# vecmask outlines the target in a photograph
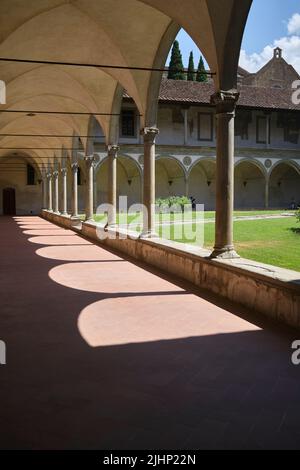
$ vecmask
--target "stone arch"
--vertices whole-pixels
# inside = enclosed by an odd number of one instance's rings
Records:
[[[300,171],[299,167],[295,162],[289,161],[280,161],[274,165],[269,177],[269,203],[270,207],[275,208],[285,209],[289,208],[292,202],[299,206],[300,202]]]
[[[16,207],[16,214],[19,215],[38,214],[41,210],[42,180],[42,175],[41,171],[42,167],[32,155],[20,152],[16,155],[10,153],[0,157],[0,214],[3,214],[3,204],[2,197],[4,188],[9,187],[15,189]],[[27,164],[30,164],[34,169],[36,173],[36,180],[34,186],[27,186]]]
[[[236,209],[261,209],[265,207],[265,195],[267,176],[266,172],[262,164],[254,160],[246,159],[242,159],[235,164],[234,181],[234,201]]]
[[[216,160],[213,158],[201,158],[194,162],[190,168],[188,174],[188,195],[195,198],[197,204],[204,204],[204,210],[214,210],[215,208],[216,177]]]
[[[181,196],[186,195],[186,187],[185,183],[186,179],[186,171],[184,167],[180,161],[174,157],[170,156],[159,156],[156,160],[156,192],[157,198],[166,198],[170,196]]]
[[[142,201],[142,172],[138,163],[135,159],[128,155],[120,153],[117,158],[117,205],[120,196],[127,196],[128,200],[128,206]],[[100,163],[97,168],[96,178],[97,192],[97,205],[104,203],[107,203],[108,189],[108,159],[106,156]]]

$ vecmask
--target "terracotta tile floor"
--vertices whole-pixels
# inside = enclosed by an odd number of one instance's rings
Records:
[[[300,448],[300,368],[291,364],[291,341],[300,338],[300,333],[288,331],[283,327],[264,322],[255,314],[204,293],[195,292],[191,287],[127,260],[91,243],[72,232],[58,227],[37,217],[1,217],[0,222],[1,263],[0,268],[0,338],[7,344],[7,365],[0,367],[0,448],[50,449],[75,449],[90,448],[107,449]]]

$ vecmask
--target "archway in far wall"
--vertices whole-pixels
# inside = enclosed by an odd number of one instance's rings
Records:
[[[235,209],[261,209],[265,208],[265,200],[266,176],[263,169],[255,162],[245,161],[242,160],[236,164],[234,178],[234,205]]]
[[[197,204],[204,204],[204,210],[215,210],[216,186],[216,182],[215,178],[216,170],[216,162],[212,159],[203,159],[196,162],[192,167],[189,173],[188,180],[188,192],[189,196],[195,198]]]
[[[281,162],[275,166],[270,175],[269,192],[269,205],[273,208],[277,208],[288,209],[294,201],[295,205],[300,205],[300,169],[290,162]]]
[[[179,162],[175,158],[169,157],[159,157],[156,161],[156,175],[155,179],[156,183],[156,198],[166,198],[172,196],[182,196],[186,195],[185,176],[185,172],[183,168]]]
[[[3,191],[3,215],[16,215],[16,204],[15,189],[13,188],[4,188]]]
[[[137,162],[132,158],[122,155],[117,156],[117,206],[120,196],[127,196],[128,207],[137,203],[141,203],[142,199],[142,183],[141,172]],[[97,191],[97,205],[107,203],[108,187],[108,161],[106,157],[101,163],[97,171],[96,177]]]

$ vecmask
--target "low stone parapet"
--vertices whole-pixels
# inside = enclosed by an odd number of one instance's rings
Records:
[[[209,251],[193,246],[161,239],[129,238],[127,229],[117,228],[109,228],[93,222],[83,222],[80,230],[81,234],[98,243],[118,251],[191,283],[200,288],[206,290],[244,306],[273,319],[280,321],[290,326],[300,329],[300,273],[257,262],[242,258],[230,260],[209,260]],[[43,211],[42,216],[47,219],[67,228],[73,228],[68,225],[68,221],[62,216]]]

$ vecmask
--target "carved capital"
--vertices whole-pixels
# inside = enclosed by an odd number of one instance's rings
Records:
[[[52,179],[52,173],[48,172],[50,173],[46,173],[48,174],[46,176],[48,180]]]
[[[92,162],[92,164],[95,160],[95,159],[94,155],[89,155],[84,157],[84,161],[90,163],[88,162]]]
[[[214,104],[216,107],[216,114],[234,114],[235,112],[236,104],[239,98],[240,93],[236,90],[232,90],[224,91],[220,90],[211,96],[211,104]]]
[[[108,145],[107,148],[108,155],[113,157],[117,157],[118,152],[120,148],[118,145]]]
[[[53,172],[53,176],[55,179],[58,178],[58,174],[59,174],[57,170]]]
[[[67,174],[67,168],[61,168],[61,172],[62,176],[66,176]]]
[[[71,162],[71,168],[73,173],[77,173],[78,169],[78,164],[77,162],[73,162],[72,164]]]
[[[140,133],[144,138],[144,142],[151,143],[155,143],[156,136],[159,134],[159,129],[158,129],[154,127],[146,127],[142,129]]]

